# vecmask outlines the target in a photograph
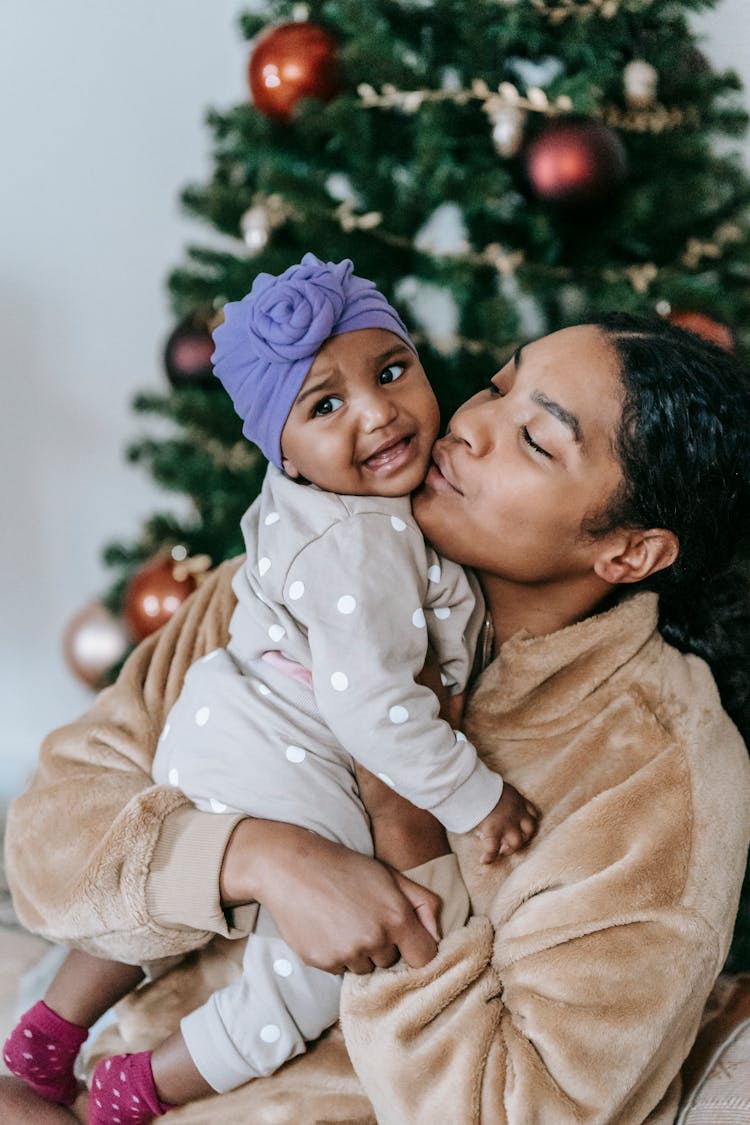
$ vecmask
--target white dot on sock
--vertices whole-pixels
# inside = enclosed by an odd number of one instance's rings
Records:
[[[29,1029],[24,1029],[23,1035],[28,1038],[33,1038],[33,1034],[31,1030]]]
[[[23,1057],[28,1060],[32,1060],[33,1059],[33,1055],[31,1053],[25,1052],[24,1051],[23,1056]]]
[[[119,1077],[121,1082],[125,1083],[127,1081],[127,1077],[124,1071],[121,1071]]]
[[[276,974],[282,977],[289,977],[293,971],[293,965],[288,959],[280,958],[273,961],[273,969]]]
[[[270,1044],[278,1041],[281,1036],[281,1030],[276,1024],[268,1024],[261,1027],[260,1036],[263,1041]]]

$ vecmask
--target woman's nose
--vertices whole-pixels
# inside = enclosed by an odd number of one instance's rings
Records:
[[[488,407],[488,403],[477,402],[470,400],[454,414],[449,423],[448,432],[451,437],[467,446],[470,452],[479,455],[485,453],[492,443],[492,420]]]

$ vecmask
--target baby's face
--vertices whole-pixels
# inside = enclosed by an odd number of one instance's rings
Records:
[[[295,401],[282,433],[281,442],[284,470],[290,477],[301,477],[334,494],[399,496],[411,493],[424,478],[439,425],[439,409],[422,366],[414,352],[392,332],[375,328],[355,331],[329,339],[319,351]]]

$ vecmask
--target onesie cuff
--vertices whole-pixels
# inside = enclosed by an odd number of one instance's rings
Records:
[[[489,813],[500,799],[503,789],[503,779],[499,774],[491,770],[481,762],[477,761],[473,771],[465,781],[447,797],[430,808],[430,812],[439,820],[449,832],[464,833],[476,827]]]
[[[218,814],[202,812],[191,806],[182,806],[165,817],[153,854],[145,888],[146,910],[155,922],[167,927],[209,931],[229,936],[230,928],[220,902],[219,873],[229,839],[237,824],[244,818],[243,814]]]

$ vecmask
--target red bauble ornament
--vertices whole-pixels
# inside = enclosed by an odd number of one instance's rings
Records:
[[[536,195],[544,201],[570,206],[601,204],[608,200],[623,183],[627,170],[627,161],[625,149],[617,133],[600,121],[582,116],[572,116],[550,120],[526,149],[525,162],[528,178]]]
[[[62,644],[66,663],[73,674],[88,687],[95,689],[102,687],[107,679],[107,673],[122,660],[129,646],[129,638],[123,621],[112,614],[99,602],[93,601],[77,613],[65,628]]]
[[[735,348],[735,342],[731,330],[725,325],[702,313],[688,310],[675,310],[668,314],[667,319],[674,324],[698,335],[721,347],[728,352],[733,352]]]
[[[198,584],[191,573],[177,580],[174,575],[175,563],[171,556],[158,555],[148,563],[133,577],[126,591],[124,610],[124,616],[130,634],[135,641],[140,641],[164,625],[179,607],[195,589]]]
[[[181,321],[174,329],[166,342],[164,354],[164,364],[171,385],[176,388],[199,387],[219,387],[218,380],[214,377],[210,360],[214,350],[214,345],[206,316],[196,313]]]
[[[291,22],[265,29],[258,37],[249,63],[249,80],[253,103],[258,110],[270,118],[287,121],[300,100],[308,97],[327,101],[336,96],[340,88],[337,47],[335,39],[322,28],[312,22]]]

